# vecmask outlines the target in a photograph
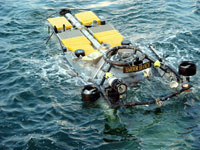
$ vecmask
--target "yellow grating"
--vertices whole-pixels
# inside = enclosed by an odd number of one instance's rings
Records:
[[[96,20],[100,26],[101,22],[100,18],[95,15],[92,11],[86,11],[84,12],[83,12],[75,14],[75,17],[84,25],[92,25],[93,21]]]
[[[70,22],[64,17],[57,17],[55,18],[48,18],[47,20],[53,27],[56,26],[58,30],[62,30],[63,28],[63,24],[64,24],[66,29],[70,29],[72,26]]]
[[[80,37],[76,37],[62,40],[62,42],[65,47],[71,51],[74,51],[78,49],[82,49],[86,51],[85,52],[86,56],[91,53],[94,52],[98,51],[96,50],[91,46],[91,42],[84,36],[78,36]]]
[[[121,41],[123,40],[123,36],[116,30],[110,30],[108,31],[95,33],[94,36],[98,41],[98,42],[102,44],[102,43],[106,43],[110,45],[110,47],[119,46],[121,45]]]

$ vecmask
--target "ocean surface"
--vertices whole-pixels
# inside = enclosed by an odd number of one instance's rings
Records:
[[[0,150],[115,150],[131,150],[135,149],[150,150],[160,149],[163,150],[200,150],[200,80],[199,76],[200,62],[200,0],[112,0],[108,1],[104,0],[98,0],[94,1],[88,0],[5,0],[0,2]],[[113,24],[126,38],[142,48],[148,47],[151,43],[155,45],[159,53],[169,55],[166,61],[177,68],[179,62],[183,60],[193,60],[197,65],[198,73],[191,81],[194,86],[191,91],[172,99],[161,107],[157,106],[110,109],[101,98],[96,104],[86,105],[82,102],[80,93],[82,88],[80,81],[69,69],[63,61],[63,56],[58,43],[55,37],[51,39],[48,45],[45,44],[48,36],[46,18],[53,15],[56,16],[61,8],[81,8],[93,10],[98,16],[104,16],[108,22]],[[136,98],[141,99],[148,93],[144,92]]]

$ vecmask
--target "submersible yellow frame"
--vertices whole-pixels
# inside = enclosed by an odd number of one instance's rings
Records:
[[[181,93],[188,90],[192,87],[189,83],[189,77],[196,74],[196,66],[193,62],[189,61],[185,61],[180,63],[179,68],[179,72],[167,65],[162,63],[162,58],[159,57],[152,46],[149,47],[152,52],[158,59],[155,59],[145,53],[137,47],[133,47],[130,42],[124,39],[124,38],[113,26],[106,23],[105,20],[100,19],[94,12],[90,11],[85,11],[77,13],[73,16],[70,9],[62,9],[60,12],[61,17],[48,18],[49,26],[47,26],[53,30],[47,41],[47,44],[53,33],[58,38],[61,47],[64,53],[67,51],[74,53],[78,58],[83,60],[83,61],[95,63],[104,56],[104,62],[99,68],[97,72],[93,78],[89,80],[90,84],[85,86],[82,90],[82,99],[89,102],[97,100],[101,94],[107,102],[111,107],[124,106],[135,106],[140,105],[159,104],[163,101],[165,101],[172,97],[176,96]],[[182,89],[171,94],[166,96],[149,101],[145,102],[129,103],[125,103],[118,99],[123,98],[123,95],[126,94],[127,89],[127,85],[123,83],[120,79],[115,78],[110,72],[111,68],[115,66],[123,67],[123,73],[137,72],[152,67],[162,69],[165,73],[169,72],[173,73],[176,77],[178,82],[182,84]],[[145,63],[133,64],[133,62],[129,62],[123,63],[111,60],[111,56],[117,53],[121,49],[128,49],[135,52],[132,53],[140,52],[145,56],[143,57],[149,61]],[[110,65],[102,79],[100,84],[96,83],[94,79],[99,71],[105,63]],[[113,97],[110,96],[106,90],[108,89],[115,94],[114,99],[117,94],[117,100],[113,100]],[[109,80],[109,87],[104,87],[105,80]],[[84,93],[84,90],[93,90],[93,93],[87,94]],[[120,94],[120,88],[123,88],[121,92]],[[184,67],[188,65],[190,67]]]

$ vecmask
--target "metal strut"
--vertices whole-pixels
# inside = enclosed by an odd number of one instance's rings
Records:
[[[124,106],[128,107],[129,106],[131,107],[140,105],[144,105],[157,104],[161,102],[169,100],[169,99],[178,95],[190,89],[192,87],[191,85],[187,88],[183,88],[180,90],[167,96],[163,97],[159,99],[155,99],[150,101],[144,102],[129,103],[121,104],[112,104],[112,107]]]
[[[46,45],[48,43],[54,33],[53,31],[50,36],[48,38],[46,42]]]
[[[157,53],[153,46],[151,45],[149,45],[149,49],[153,52],[160,62],[164,61],[163,60]]]
[[[104,83],[106,78],[105,75],[104,75],[102,80],[100,84],[101,87]],[[111,63],[107,71],[108,73],[111,69],[112,67],[112,65]]]

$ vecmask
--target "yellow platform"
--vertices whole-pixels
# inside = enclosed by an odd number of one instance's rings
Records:
[[[92,24],[95,19],[100,26],[101,22],[100,18],[95,15],[92,11],[86,11],[84,12],[83,12],[75,14],[75,16],[83,25],[87,26],[88,25],[92,25]]]
[[[48,18],[47,21],[54,27],[55,25],[58,30],[62,30],[63,28],[63,26],[64,24],[66,29],[70,29],[72,26],[70,22],[64,17],[56,17],[54,18]]]
[[[75,37],[62,40],[63,45],[68,49],[71,51],[74,51],[78,49],[82,49],[86,52],[85,53],[86,56],[90,54],[91,53],[98,51],[96,50],[92,47],[92,46],[90,41],[84,36],[78,36],[80,37]]]
[[[110,45],[110,47],[120,46],[121,44],[122,39],[123,41],[123,36],[116,30],[108,30],[110,31],[98,32],[93,34],[94,36],[98,41],[98,42],[102,44],[102,43],[106,43]]]

